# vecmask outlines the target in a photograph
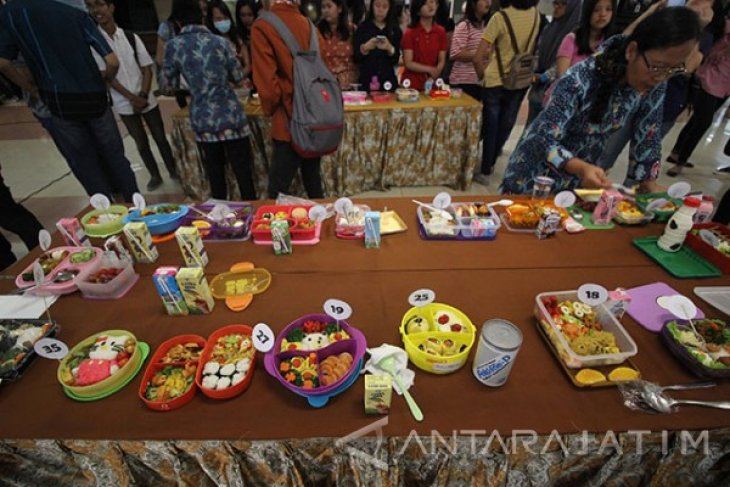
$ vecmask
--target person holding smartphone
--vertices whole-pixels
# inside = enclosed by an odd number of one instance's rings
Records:
[[[389,82],[394,89],[398,85],[395,71],[400,55],[400,46],[402,34],[395,17],[395,9],[391,0],[372,0],[365,20],[357,29],[354,35],[354,58],[360,69],[359,80],[362,89],[370,91],[370,85],[374,78],[382,90],[384,83]]]

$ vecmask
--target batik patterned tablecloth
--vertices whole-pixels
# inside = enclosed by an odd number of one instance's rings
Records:
[[[343,142],[336,153],[322,158],[322,177],[326,196],[346,196],[370,190],[384,190],[392,186],[410,186],[443,185],[465,190],[470,186],[474,168],[478,161],[478,151],[481,116],[481,104],[465,95],[461,99],[445,100],[422,99],[417,103],[407,104],[394,102],[346,108]],[[193,199],[204,200],[209,197],[209,187],[191,128],[187,108],[173,115],[172,145],[184,192]],[[246,104],[246,110],[252,133],[251,138],[256,189],[259,197],[266,197],[269,165],[271,158],[270,118],[263,115],[260,106]],[[232,174],[229,169],[229,198],[237,199],[239,194]],[[304,195],[301,182],[298,177],[291,190],[291,194]]]
[[[343,443],[331,438],[265,441],[150,441],[6,440],[0,443],[0,485],[69,486],[126,485],[171,486],[366,486],[503,486],[592,485],[711,486],[726,485],[730,470],[726,460],[730,450],[730,429],[709,431],[705,442],[699,433],[690,441],[683,441],[678,434],[645,434],[638,445],[634,434],[617,434],[609,437],[603,434],[554,436],[505,438],[501,444],[495,437],[486,449],[484,439],[467,436],[448,437],[360,438]]]

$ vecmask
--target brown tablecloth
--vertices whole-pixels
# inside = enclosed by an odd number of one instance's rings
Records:
[[[632,236],[661,232],[661,226],[588,232],[539,241],[534,236],[500,231],[495,242],[433,242],[420,240],[415,231],[415,210],[403,199],[386,201],[411,225],[408,233],[384,237],[381,250],[364,249],[361,242],[337,240],[327,224],[320,245],[295,248],[292,256],[274,258],[272,250],[249,242],[209,244],[209,278],[239,260],[250,260],[272,272],[272,286],[240,314],[231,312],[220,301],[211,315],[183,317],[166,316],[149,277],[155,266],[138,266],[142,277],[127,297],[118,301],[90,301],[74,295],[61,298],[52,308],[53,318],[63,326],[60,338],[71,345],[99,330],[126,328],[154,349],[165,339],[190,332],[205,336],[225,324],[267,322],[276,332],[303,314],[320,312],[324,300],[333,297],[348,301],[355,311],[348,321],[364,332],[371,347],[386,343],[401,345],[398,329],[410,292],[423,286],[435,290],[438,301],[458,307],[479,327],[487,318],[505,318],[520,327],[525,339],[506,386],[493,389],[476,382],[470,370],[475,348],[465,368],[441,377],[418,370],[412,393],[426,415],[422,424],[414,421],[402,397],[394,396],[387,425],[381,429],[388,442],[380,454],[394,470],[384,474],[362,465],[336,440],[381,418],[364,416],[362,379],[320,409],[310,408],[304,399],[284,389],[257,364],[251,387],[242,395],[229,401],[215,401],[198,394],[185,408],[169,413],[150,412],[137,397],[141,374],[120,392],[99,402],[79,403],[65,397],[56,379],[57,362],[37,360],[19,382],[5,385],[0,393],[0,464],[31,472],[54,457],[57,466],[70,462],[67,484],[103,481],[106,474],[150,481],[158,464],[160,480],[172,469],[181,483],[210,472],[212,482],[258,479],[262,485],[332,482],[346,479],[354,485],[446,485],[468,474],[478,476],[475,486],[507,482],[510,474],[536,479],[631,480],[630,469],[654,468],[654,479],[672,479],[684,470],[689,479],[717,478],[721,455],[729,453],[730,411],[685,407],[675,414],[653,415],[626,409],[617,388],[580,389],[573,386],[538,333],[532,313],[537,293],[574,289],[586,282],[596,282],[608,287],[632,287],[662,280],[689,297],[695,285],[730,285],[728,276],[702,280],[676,280],[630,245]],[[448,455],[450,451],[411,455],[416,435],[423,438],[429,453],[434,432],[467,445],[470,435],[486,436],[495,431],[507,437],[520,430],[541,434],[543,440],[554,431],[566,436],[596,433],[599,443],[607,432],[652,431],[657,435],[684,430],[711,430],[712,453],[701,461],[674,451],[655,452],[634,460],[604,451],[581,456],[555,454],[547,460],[525,456]],[[622,322],[640,349],[633,361],[647,380],[664,384],[696,381],[671,355],[656,337],[626,316]],[[728,399],[730,384],[722,383],[713,389],[674,393],[677,397]],[[175,241],[159,245],[161,256],[157,265],[182,263]],[[726,318],[720,312],[695,299],[708,316]],[[367,202],[377,209],[387,200]],[[370,438],[354,443],[365,448]]]
[[[481,114],[481,104],[465,94],[461,99],[432,100],[422,97],[418,103],[393,103],[346,107],[343,140],[337,153],[322,158],[322,178],[326,196],[345,196],[372,190],[384,190],[392,186],[416,186],[443,185],[465,190],[470,186],[474,168],[477,164]],[[191,128],[187,108],[173,115],[172,144],[184,192],[193,199],[203,200],[209,197],[209,187]],[[248,104],[246,110],[252,133],[250,139],[252,147],[254,179],[259,197],[266,197],[271,154],[270,119],[263,114],[260,107]],[[229,169],[229,198],[239,198],[239,191]],[[302,186],[298,176],[291,189],[292,194],[303,195]]]

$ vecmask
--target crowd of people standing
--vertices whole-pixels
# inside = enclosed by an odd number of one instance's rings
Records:
[[[273,152],[270,163],[268,198],[286,192],[299,170],[310,198],[323,197],[319,158],[296,149],[290,131],[294,90],[294,57],[280,30],[263,12],[274,14],[302,50],[315,49],[342,89],[376,91],[408,81],[411,87],[421,91],[440,77],[482,103],[482,159],[473,180],[486,186],[527,96],[529,109],[526,127],[506,167],[502,191],[517,193],[530,192],[535,175],[550,175],[557,180],[556,188],[608,187],[607,174],[626,145],[630,144],[627,184],[638,184],[642,190],[658,190],[662,141],[684,109],[694,108],[668,159],[670,177],[693,167],[690,156],[730,94],[730,7],[727,0],[688,0],[683,6],[668,7],[665,0],[553,0],[550,15],[541,14],[536,0],[466,0],[458,23],[454,23],[448,0],[324,0],[302,4],[296,0],[238,0],[232,10],[224,0],[173,0],[171,16],[160,24],[154,59],[136,34],[119,28],[114,20],[115,0],[11,0],[0,9],[0,73],[20,88],[31,108],[88,194],[102,193],[128,202],[138,189],[114,117],[115,112],[127,128],[151,177],[146,189],[155,190],[163,181],[147,135],[152,135],[171,179],[179,178],[152,86],[156,72],[161,92],[174,94],[181,106],[189,105],[191,122],[214,198],[227,198],[226,167],[232,168],[242,199],[258,198],[253,182],[250,131],[236,88],[258,91],[264,113],[272,117]]]

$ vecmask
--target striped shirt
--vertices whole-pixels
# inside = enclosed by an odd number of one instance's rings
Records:
[[[103,58],[112,52],[88,13],[58,1],[36,0],[14,0],[0,9],[0,58],[14,60],[21,53],[38,87],[40,96],[54,115],[66,120],[87,120],[100,117],[109,106],[106,86],[89,49],[89,45]]]
[[[450,52],[450,56],[452,59],[465,51],[475,51],[479,45],[484,31],[484,27],[475,27],[472,23],[465,19],[457,24],[453,34]],[[454,85],[467,84],[479,84],[479,80],[472,62],[454,61],[452,67],[449,79],[450,84]]]
[[[494,14],[489,21],[482,37],[485,41],[494,46],[495,50],[485,71],[484,82],[484,87],[497,87],[503,84],[500,77],[496,53],[497,48],[500,53],[505,75],[509,73],[509,68],[514,56],[514,52],[507,27],[501,14]],[[539,16],[536,16],[536,8],[532,7],[526,10],[519,10],[512,7],[503,8],[510,21],[521,53],[524,53],[529,37],[529,45],[526,50],[533,54],[539,32]],[[538,24],[534,25],[537,19]]]

